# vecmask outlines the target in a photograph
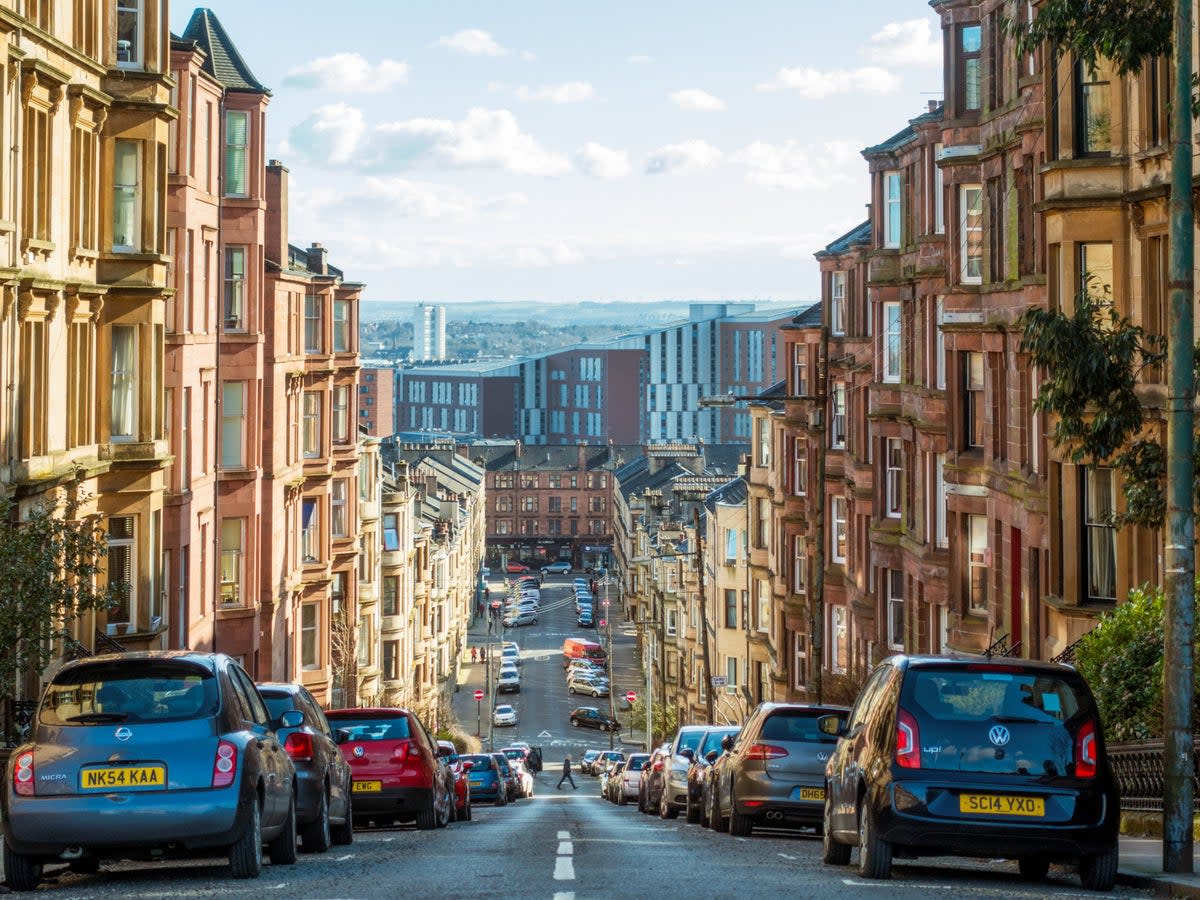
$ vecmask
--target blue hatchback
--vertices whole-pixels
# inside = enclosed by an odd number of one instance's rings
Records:
[[[471,767],[468,774],[470,795],[473,803],[480,800],[490,800],[500,807],[507,804],[507,787],[495,761],[490,754],[471,754],[461,756],[462,763],[470,763]]]

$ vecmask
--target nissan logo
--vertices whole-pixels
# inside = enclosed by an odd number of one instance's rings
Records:
[[[995,746],[1000,747],[1007,745],[1011,737],[1008,729],[1002,725],[994,725],[989,732],[989,739]]]
[[[123,726],[114,731],[114,736],[118,741],[125,742],[129,740],[132,736],[132,731],[127,727]]]

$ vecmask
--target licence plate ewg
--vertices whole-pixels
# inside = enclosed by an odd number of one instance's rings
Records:
[[[165,766],[155,765],[153,766],[128,766],[85,769],[81,771],[81,786],[83,790],[107,790],[127,788],[138,788],[165,787]]]
[[[1008,795],[996,795],[960,794],[960,812],[975,815],[992,815],[1040,817],[1045,816],[1044,798]]]
[[[381,781],[375,780],[370,781],[353,781],[352,793],[371,792],[380,792],[382,788]]]

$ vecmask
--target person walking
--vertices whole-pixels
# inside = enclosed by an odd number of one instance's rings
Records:
[[[573,779],[571,769],[571,760],[569,754],[564,758],[561,778],[555,788],[560,790],[564,781],[569,781],[574,790],[578,788]]]
[[[478,655],[476,646],[471,646],[471,659],[473,664],[477,662]]]

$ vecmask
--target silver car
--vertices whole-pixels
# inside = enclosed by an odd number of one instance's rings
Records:
[[[8,886],[21,891],[36,889],[45,863],[66,861],[85,871],[95,871],[103,860],[152,857],[162,854],[227,854],[234,878],[258,877],[264,842],[274,864],[293,864],[297,858],[294,766],[271,729],[272,718],[253,682],[236,662],[224,655],[194,652],[140,652],[93,657],[64,665],[46,688],[27,742],[11,752],[0,806],[4,833],[4,863]],[[303,714],[291,709],[280,717],[280,726],[293,729],[303,724]]]
[[[686,810],[688,795],[688,768],[709,726],[699,725],[681,726],[671,743],[670,749],[662,779],[663,785],[658,811],[661,818],[676,818],[682,810]]]

